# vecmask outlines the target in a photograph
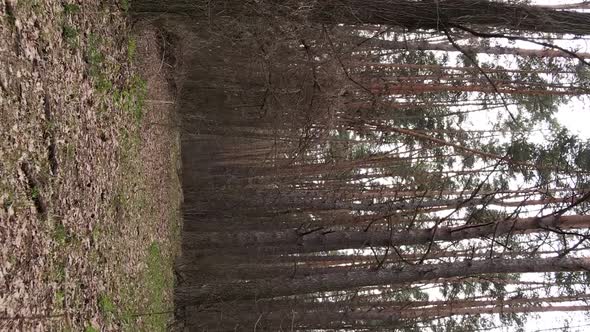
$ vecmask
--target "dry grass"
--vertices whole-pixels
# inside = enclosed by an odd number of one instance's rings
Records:
[[[164,329],[171,315],[142,315],[149,312],[166,311],[172,308],[172,262],[177,243],[181,194],[177,173],[179,165],[179,137],[172,128],[174,104],[150,102],[145,100],[162,100],[173,102],[174,92],[170,90],[166,78],[170,68],[161,58],[158,30],[143,27],[133,37],[121,2],[85,1],[65,3],[53,0],[1,0],[0,5],[1,20],[0,37],[0,109],[0,296],[0,330],[147,330],[151,331]]]

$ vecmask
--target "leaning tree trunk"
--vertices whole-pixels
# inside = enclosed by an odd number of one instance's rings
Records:
[[[358,42],[365,42],[366,47],[372,47],[376,50],[384,51],[395,50],[412,50],[431,51],[460,52],[451,43],[431,43],[427,41],[415,41],[405,42],[374,38],[369,40],[365,37],[349,37]],[[466,46],[461,49],[470,54],[514,55],[525,57],[548,58],[573,58],[572,55],[560,51],[547,49],[532,49],[496,46],[491,47],[487,46]],[[583,58],[590,58],[590,53],[579,52],[577,55]]]
[[[590,269],[590,258],[547,258],[545,259],[524,259],[510,260],[494,259],[453,263],[421,265],[416,265],[399,270],[357,271],[309,276],[301,279],[294,279],[282,278],[253,280],[242,282],[231,282],[179,287],[176,292],[177,303],[182,306],[236,300],[260,299],[311,293],[343,290],[358,287],[378,285],[390,285],[411,282],[421,282],[460,276],[469,276],[475,274],[513,273],[576,271],[584,271]]]
[[[551,216],[540,218],[524,218],[453,227],[440,227],[433,229],[417,229],[396,233],[372,231],[332,231],[324,229],[306,234],[296,229],[283,231],[265,232],[260,231],[231,233],[227,232],[214,232],[200,234],[196,232],[185,233],[185,245],[186,249],[195,248],[209,248],[237,247],[240,251],[261,254],[274,254],[301,253],[370,247],[385,247],[389,246],[427,244],[433,241],[456,241],[493,235],[498,236],[515,233],[523,233],[544,231],[558,227],[563,229],[586,228],[590,227],[590,216],[575,215],[559,217]]]
[[[544,7],[512,4],[497,1],[475,0],[425,0],[421,1],[401,0],[318,0],[314,2],[287,0],[250,1],[230,0],[211,1],[187,0],[160,1],[152,0],[133,1],[131,11],[136,14],[158,14],[167,13],[180,14],[194,17],[257,16],[279,17],[285,15],[295,18],[301,16],[306,9],[310,10],[311,20],[319,23],[332,24],[370,24],[399,26],[409,29],[429,29],[438,30],[460,26],[467,26],[494,29],[505,29],[517,31],[543,32],[582,35],[590,33],[590,13],[556,10]]]
[[[547,8],[525,5],[510,4],[498,1],[474,0],[437,0],[421,1],[399,0],[344,0],[340,1],[324,0],[318,0],[312,11],[312,18],[320,23],[369,24],[400,26],[411,30],[416,29],[428,29],[439,30],[461,26],[479,27],[491,29],[505,29],[517,31],[541,32],[582,35],[590,33],[590,13],[559,11]]]

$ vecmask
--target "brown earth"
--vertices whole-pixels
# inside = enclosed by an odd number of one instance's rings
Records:
[[[23,331],[68,330],[74,331],[149,330],[164,330],[172,317],[173,259],[177,250],[180,224],[179,207],[182,197],[177,171],[180,166],[180,146],[178,133],[175,128],[175,94],[172,76],[174,51],[162,31],[146,23],[131,24],[126,16],[127,2],[112,1],[0,0],[0,181],[0,330]]]

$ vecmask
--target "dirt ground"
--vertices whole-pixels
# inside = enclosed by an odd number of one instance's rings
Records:
[[[114,331],[164,331],[172,319],[173,260],[179,246],[181,189],[178,174],[180,167],[180,136],[175,129],[175,92],[172,78],[173,50],[162,31],[145,22],[131,22],[126,13],[130,4],[124,0],[101,1],[97,0],[0,0],[0,212],[0,331]]]

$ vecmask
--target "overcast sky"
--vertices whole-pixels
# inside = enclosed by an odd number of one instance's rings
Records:
[[[539,332],[546,331],[562,331],[561,328],[568,320],[570,328],[564,331],[579,332],[590,331],[590,318],[587,313],[562,313],[540,313],[537,317],[529,316],[530,320],[525,324],[525,331]],[[574,97],[567,103],[561,106],[556,115],[557,120],[565,127],[582,138],[590,139],[590,100],[587,95],[582,97]],[[562,40],[555,43],[562,47],[569,49],[575,49],[581,52],[590,53],[590,41],[586,39],[581,40]],[[487,116],[496,116],[487,112],[475,113],[469,118],[470,126],[482,129],[482,124],[495,122],[495,119],[488,119]],[[578,3],[582,1],[546,0],[532,0],[534,4],[551,5],[573,3]],[[541,47],[534,44],[523,42],[517,42],[516,46],[524,48],[537,49]],[[531,141],[542,141],[548,138],[540,132],[532,134]],[[512,332],[514,328],[505,327],[491,330],[497,332]],[[539,275],[530,274],[524,278],[528,278],[538,279]],[[486,56],[477,58],[484,61]]]
[[[538,317],[529,321],[525,326],[525,331],[541,332],[542,331],[559,331],[567,319],[570,327],[567,331],[576,332],[590,331],[590,321],[587,313],[540,313]],[[568,103],[560,108],[556,116],[559,122],[566,127],[572,132],[586,139],[590,138],[590,101],[587,95],[582,98],[574,98]],[[581,52],[590,52],[590,42],[585,38],[584,40],[568,41],[560,41],[558,46],[564,46],[570,49],[576,48]],[[577,3],[581,1],[547,0],[534,0],[533,3],[544,5],[551,5],[569,3]],[[532,48],[538,48],[535,44],[523,43],[521,47]],[[495,329],[495,331],[510,332],[512,328]],[[539,139],[538,136],[535,140]]]

